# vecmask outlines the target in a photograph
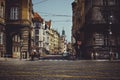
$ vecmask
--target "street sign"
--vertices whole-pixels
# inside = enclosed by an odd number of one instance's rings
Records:
[[[83,43],[81,41],[77,41],[77,44],[80,45]]]

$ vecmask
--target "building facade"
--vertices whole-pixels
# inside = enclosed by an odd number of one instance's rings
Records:
[[[50,29],[51,33],[50,38],[50,46],[51,54],[59,54],[59,43],[60,37],[59,33],[55,30],[54,29]]]
[[[4,57],[4,53],[6,52],[5,47],[5,0],[0,0],[0,57]]]
[[[72,39],[71,37],[72,41],[71,39],[72,43],[72,51],[73,55],[77,56],[76,57],[76,58],[80,58],[81,53],[80,48],[83,38],[84,39],[83,35],[84,37],[83,32],[80,32],[79,28],[80,30],[83,26],[85,22],[85,0],[76,0],[72,3],[72,7],[73,15],[72,17],[73,21],[72,19],[73,24],[72,29]]]
[[[59,45],[60,35],[57,31],[52,28],[51,23],[51,19],[50,21],[46,21],[46,28],[45,31],[46,31],[45,35],[46,33],[45,38],[45,46],[47,51],[49,51],[49,54],[58,54],[59,52]]]
[[[34,14],[33,25],[34,23],[33,31],[33,35],[32,39],[33,43],[32,46],[32,50],[36,50],[38,53],[42,53],[43,52],[44,38],[45,26],[45,22],[39,14],[35,12]]]
[[[50,46],[51,42],[50,40],[51,38],[51,20],[47,21],[45,21],[45,30],[44,35],[45,33],[44,40],[44,48],[45,48],[47,52],[45,53],[50,54],[51,52]]]
[[[60,53],[62,54],[67,51],[67,42],[65,32],[64,28],[62,31],[62,35],[60,37]]]
[[[83,7],[84,11],[84,18],[79,19],[82,21],[84,21],[82,25],[80,23],[80,25],[74,22],[72,23],[80,26],[82,27],[78,27],[79,31],[78,32],[80,33],[75,35],[80,36],[79,38],[80,42],[78,42],[77,48],[80,53],[81,51],[82,57],[90,59],[92,57],[101,59],[102,58],[116,58],[116,55],[120,54],[119,48],[120,44],[120,35],[119,31],[120,21],[120,5],[119,0],[84,0],[84,6],[80,6],[78,7]],[[76,0],[76,4],[77,3],[83,0]],[[79,12],[81,10],[75,10],[75,12]],[[77,38],[74,39],[78,40]],[[77,5],[76,5],[74,6],[79,6]],[[77,19],[75,18],[74,18],[72,19]],[[74,25],[73,25],[74,27],[76,26]],[[73,8],[74,10],[74,7]]]
[[[59,43],[60,41],[60,34],[57,32],[58,31],[53,29],[54,37],[54,54],[59,54],[60,49],[59,51],[60,47]]]
[[[6,56],[11,57],[17,57],[15,58],[20,57],[21,59],[22,53],[23,51],[27,56],[29,52],[30,55],[31,49],[31,37],[32,25],[33,11],[32,4],[32,0],[6,0],[5,18],[6,19],[5,23],[6,22],[5,30],[6,30]]]

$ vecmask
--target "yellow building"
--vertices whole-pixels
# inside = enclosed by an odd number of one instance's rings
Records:
[[[59,52],[59,46],[60,48],[59,43],[60,37],[59,33],[55,30],[54,29],[50,29],[49,32],[49,48],[50,54],[58,54]]]
[[[60,46],[59,45],[60,37],[59,33],[55,30],[52,30],[54,35],[54,45],[53,43],[54,51],[53,50],[54,54],[59,54],[59,50]]]
[[[49,32],[49,48],[50,54],[54,54],[54,34],[52,29],[50,29]]]
[[[33,10],[32,5],[32,0],[6,0],[6,9],[5,11],[6,15],[5,13],[6,25],[6,39],[7,39],[6,43],[7,47],[6,45],[6,52],[7,50],[6,54],[7,56],[12,57],[23,58],[21,57],[23,52],[24,54],[25,52],[25,56],[29,55],[26,53],[29,53],[30,55],[31,50],[30,52],[31,48],[30,50],[31,46],[31,38],[32,22],[33,13],[32,10],[33,12],[32,8]]]

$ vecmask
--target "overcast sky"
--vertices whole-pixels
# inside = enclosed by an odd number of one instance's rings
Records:
[[[61,34],[63,29],[65,30],[66,38],[68,41],[71,41],[71,36],[72,20],[72,8],[71,3],[75,0],[32,0],[33,4],[34,12],[38,12],[41,17],[45,20],[48,21],[48,20],[52,20],[52,28],[56,30]]]

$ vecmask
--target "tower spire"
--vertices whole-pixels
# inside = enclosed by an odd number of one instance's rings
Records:
[[[64,37],[65,35],[65,31],[63,27],[62,34]]]

